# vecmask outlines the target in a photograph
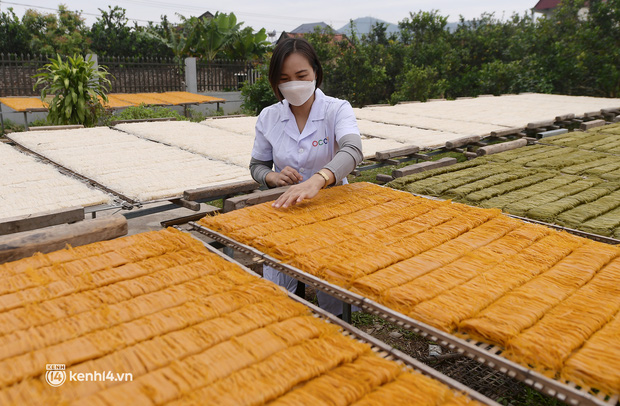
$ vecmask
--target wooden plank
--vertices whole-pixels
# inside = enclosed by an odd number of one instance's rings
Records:
[[[511,128],[502,130],[492,131],[490,134],[491,137],[502,137],[510,135],[514,135],[518,134],[524,130],[524,129],[525,128],[522,127],[518,128]]]
[[[287,190],[291,186],[286,186],[277,188],[254,192],[246,195],[238,196],[227,199],[224,202],[223,212],[227,212],[243,208],[244,207],[258,204],[270,201],[275,200]]]
[[[606,124],[605,120],[592,120],[594,121],[585,122],[581,123],[580,128],[580,129],[584,131],[588,130],[592,128],[603,126]]]
[[[154,118],[140,119],[136,119],[120,120],[112,121],[110,125],[113,126],[119,124],[132,123],[153,122],[175,121],[177,121],[177,118],[173,117],[164,117],[162,118]]]
[[[84,128],[84,126],[80,124],[75,124],[77,125],[60,125],[46,126],[42,126],[30,127],[29,130],[32,131],[37,131],[58,130],[62,130],[77,129]]]
[[[65,209],[31,215],[26,215],[3,219],[0,223],[0,235],[3,235],[33,230],[35,229],[84,220],[85,216],[84,207],[74,207]]]
[[[446,157],[440,159],[436,161],[423,162],[397,169],[392,172],[392,176],[395,178],[406,176],[412,174],[450,165],[457,163],[457,158]]]
[[[195,211],[199,211],[200,209],[200,203],[178,198],[180,199],[174,199],[170,200],[170,202],[179,206]]]
[[[399,148],[382,151],[377,151],[375,155],[375,159],[381,161],[396,157],[405,156],[413,154],[419,152],[420,148],[412,145],[412,146],[401,147]]]
[[[258,189],[260,185],[256,182],[252,180],[236,182],[224,185],[220,185],[201,188],[184,191],[184,200],[193,201],[224,196],[232,195],[240,193],[250,192]]]
[[[179,217],[163,221],[160,223],[162,227],[166,228],[171,226],[178,225],[186,224],[191,221],[197,221],[204,217],[208,215],[213,215],[221,212],[221,209],[217,207],[209,205],[204,205],[206,206],[206,210],[193,214],[186,216]]]
[[[477,157],[478,156],[477,153],[473,152],[470,152],[466,151],[462,153],[469,159],[472,159]]]
[[[447,149],[459,148],[470,144],[478,143],[480,141],[481,137],[477,135],[473,136],[469,136],[463,137],[448,141],[444,144]]]
[[[386,182],[386,183],[391,181],[394,179],[391,175],[381,174],[377,174],[376,176],[376,180],[380,182]]]
[[[543,128],[548,127],[554,125],[555,119],[550,119],[552,120],[547,120],[535,122],[528,123],[526,127],[529,130],[534,130],[538,128]]]
[[[72,246],[78,246],[100,241],[111,239],[127,234],[127,221],[124,216],[118,215],[83,221],[71,224],[58,225],[41,229],[12,234],[0,237],[0,263],[16,260],[30,256],[37,252],[47,253],[65,248],[68,244]]]
[[[555,121],[566,121],[571,120],[575,118],[575,114],[574,113],[570,113],[568,114],[567,114],[556,116]]]
[[[583,117],[589,118],[594,117],[600,117],[602,114],[600,110],[599,111],[595,111],[589,112],[584,113]]]
[[[511,141],[503,143],[491,145],[479,148],[476,153],[480,156],[484,155],[488,155],[497,153],[522,147],[526,146],[528,141],[524,139],[518,139],[520,140]]]
[[[606,113],[612,113],[618,115],[620,115],[620,107],[615,107],[617,108],[605,108],[601,109],[601,113],[605,114]]]

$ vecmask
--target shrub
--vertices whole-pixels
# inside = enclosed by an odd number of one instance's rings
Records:
[[[158,118],[175,118],[178,120],[188,121],[188,118],[171,109],[163,107],[146,105],[143,103],[138,106],[130,106],[119,112],[106,116],[102,121],[104,125],[109,125],[113,121]]]
[[[278,101],[274,94],[268,79],[268,64],[258,66],[259,78],[252,84],[245,82],[241,90],[241,94],[243,98],[242,109],[245,113],[258,115],[264,108],[278,102]]]
[[[16,132],[20,132],[24,131],[24,126],[16,123],[13,121],[9,119],[4,119],[4,133]]]
[[[53,59],[41,69],[41,73],[35,75],[37,79],[34,88],[42,86],[41,97],[45,102],[48,95],[53,95],[53,99],[49,103],[48,122],[55,125],[80,124],[87,126],[95,126],[104,110],[102,102],[107,102],[106,88],[110,86],[110,82],[106,77],[108,73],[105,68],[95,69],[92,59],[86,60],[80,55],[69,57],[64,62],[59,54],[57,59]]]

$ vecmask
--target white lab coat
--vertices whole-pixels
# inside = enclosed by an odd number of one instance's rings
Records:
[[[352,106],[346,101],[327,96],[319,89],[316,89],[314,101],[306,124],[301,134],[287,100],[277,103],[264,109],[259,116],[256,126],[256,135],[251,157],[263,161],[274,161],[275,172],[280,172],[284,167],[289,166],[297,170],[305,181],[332,160],[337,151],[340,138],[349,134],[360,134]],[[274,282],[292,292],[296,290],[296,280],[268,266],[264,266],[263,277]],[[320,291],[317,294],[320,307],[329,312],[338,315],[342,313],[342,302]],[[342,179],[343,184],[347,179]]]

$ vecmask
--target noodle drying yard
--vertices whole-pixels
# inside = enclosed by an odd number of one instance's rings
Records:
[[[127,123],[84,129],[52,129],[11,134],[0,146],[0,343],[0,405],[77,404],[124,404],[431,405],[521,404],[618,405],[620,389],[620,122],[620,100],[536,94],[524,94],[355,108],[366,161],[358,171],[414,159],[429,161],[382,186],[350,179],[350,184],[325,189],[314,199],[282,211],[270,205],[283,189],[260,190],[248,174],[256,117],[211,118],[199,123],[167,121]],[[260,278],[263,264],[297,278],[311,292],[322,290],[344,302],[342,320]],[[164,221],[157,231],[135,232],[136,224],[170,205],[188,213]],[[462,153],[462,160],[431,169],[433,153]],[[530,403],[515,399],[514,390],[500,391],[502,385],[531,390],[537,400]],[[421,351],[402,351],[389,345],[411,341],[421,343]],[[118,374],[117,379],[77,380],[97,372]],[[350,305],[364,311],[353,315],[363,330],[350,325]],[[222,199],[220,209],[205,204]],[[445,363],[466,368],[451,371]],[[389,325],[391,334],[378,334]]]

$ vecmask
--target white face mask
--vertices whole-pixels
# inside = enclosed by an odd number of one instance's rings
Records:
[[[291,81],[283,83],[278,85],[280,91],[284,97],[291,105],[296,106],[300,106],[304,104],[311,97],[315,90],[316,79],[312,81]]]

